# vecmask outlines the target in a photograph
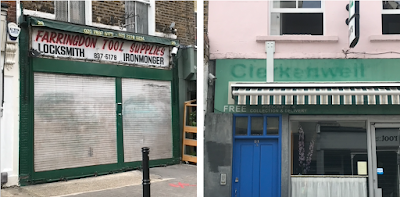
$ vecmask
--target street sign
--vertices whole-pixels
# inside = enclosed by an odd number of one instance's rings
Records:
[[[347,6],[346,8],[349,12],[349,17],[346,21],[349,27],[348,31],[349,47],[353,49],[358,42],[359,38],[359,1],[357,1],[351,0]]]

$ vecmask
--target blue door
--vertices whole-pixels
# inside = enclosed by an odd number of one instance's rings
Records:
[[[280,188],[280,180],[279,178],[280,174],[278,150],[278,139],[235,139],[234,151],[233,178],[233,185],[232,197],[278,197]]]

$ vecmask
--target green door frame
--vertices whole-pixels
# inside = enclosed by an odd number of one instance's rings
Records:
[[[96,76],[115,77],[116,91],[116,103],[122,102],[122,97],[121,78],[128,78],[171,81],[171,92],[173,153],[173,157],[168,159],[163,159],[150,161],[150,166],[154,166],[176,164],[180,162],[180,151],[181,153],[180,143],[179,104],[178,97],[179,93],[177,69],[174,65],[171,70],[113,65],[80,61],[73,61],[32,57],[29,55],[30,37],[30,27],[29,20],[21,23],[21,29],[19,46],[20,50],[20,134],[19,151],[20,163],[19,167],[20,185],[28,185],[38,183],[78,178],[130,170],[139,168],[141,165],[141,161],[131,162],[124,162],[123,144],[122,119],[116,115],[117,121],[117,148],[118,162],[114,164],[108,164],[56,170],[41,172],[34,172],[34,81],[33,76],[34,72],[88,75]],[[122,107],[118,106],[117,111],[122,111]]]

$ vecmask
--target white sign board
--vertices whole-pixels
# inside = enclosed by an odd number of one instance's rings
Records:
[[[40,52],[45,56],[60,57],[85,60],[96,60],[108,62],[156,67],[169,67],[169,48],[168,46],[137,42],[111,38],[110,39],[106,38],[73,33],[39,28],[33,28],[32,37],[32,48]]]
[[[355,4],[355,0],[350,0],[349,3],[349,19],[354,15],[356,11],[355,6],[356,8]]]
[[[356,26],[355,28],[356,24],[355,24],[356,19],[354,16],[349,22],[348,26],[349,26],[348,34],[350,35],[348,35],[349,41],[349,45],[351,45],[352,41],[353,43],[356,38],[356,31],[355,33],[356,29],[355,31]]]

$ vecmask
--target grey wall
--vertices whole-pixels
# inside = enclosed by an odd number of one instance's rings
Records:
[[[208,113],[205,118],[204,155],[204,196],[208,197],[212,197],[231,196],[232,160],[232,132],[233,118],[232,114],[226,114],[224,113],[220,114]],[[226,174],[226,185],[220,185],[220,178],[221,174]]]
[[[282,134],[281,141],[282,145],[281,172],[281,196],[283,197],[287,197],[289,196],[290,186],[290,177],[291,173],[290,168],[290,162],[291,152],[290,141],[289,120],[289,115],[287,114],[282,114]]]
[[[214,105],[215,87],[215,78],[210,84],[207,79],[208,89],[206,101],[206,109],[207,113],[215,112],[214,111]],[[208,76],[208,73],[209,73],[214,74],[212,75],[216,76],[215,71],[215,60],[211,61],[209,61],[208,64],[208,71],[209,72],[204,74]]]

